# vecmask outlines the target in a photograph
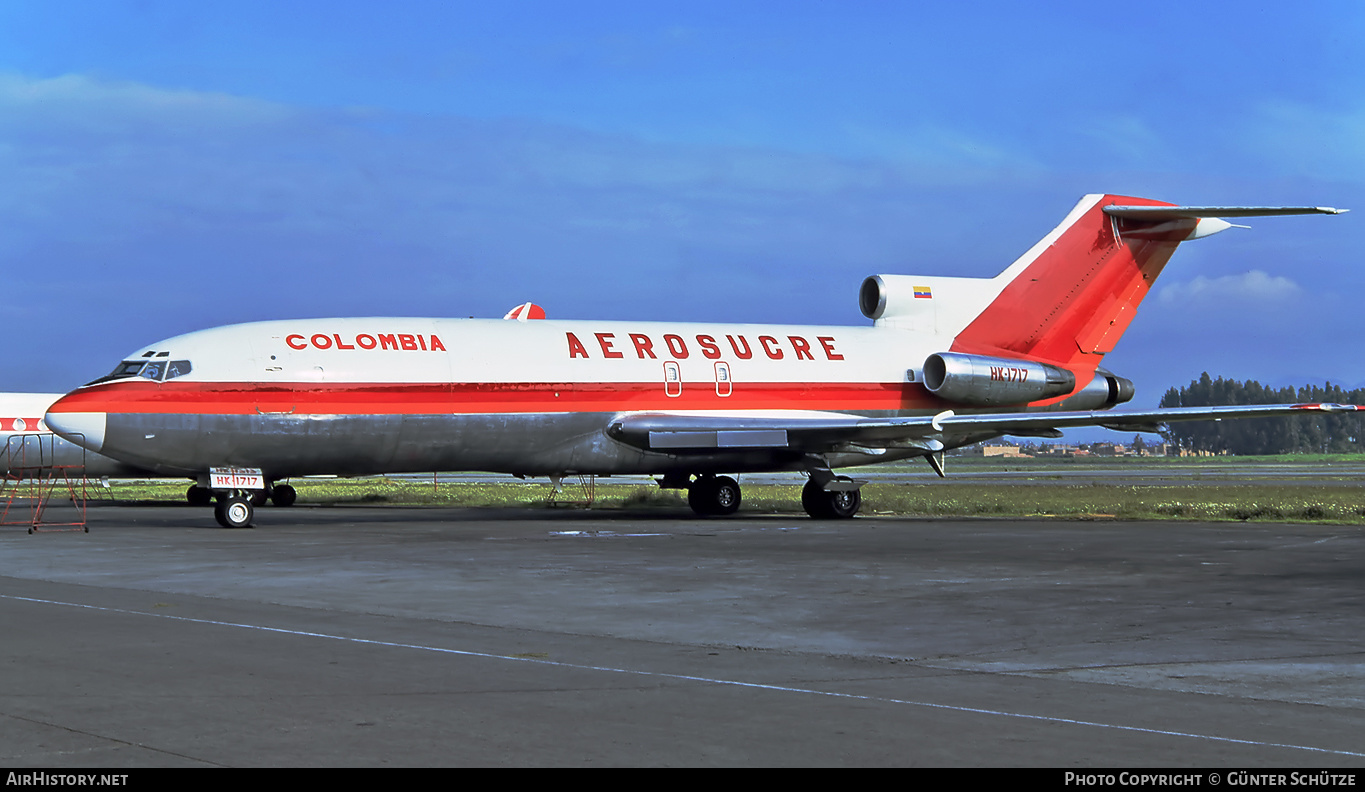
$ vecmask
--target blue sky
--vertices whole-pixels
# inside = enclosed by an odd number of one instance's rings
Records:
[[[1182,247],[1106,365],[1138,383],[1137,406],[1153,406],[1166,388],[1209,373],[1276,384],[1365,384],[1358,304],[1365,295],[1365,199],[1365,6],[1357,2],[1124,4],[711,2],[24,2],[0,3],[0,316],[11,330],[3,391],[65,390],[107,372],[122,355],[154,340],[205,327],[261,319],[338,315],[496,316],[530,298],[555,317],[864,324],[855,300],[861,278],[876,273],[993,276],[1054,226],[1085,192],[1114,192],[1190,204],[1316,204],[1357,209],[1341,217],[1270,218]]]

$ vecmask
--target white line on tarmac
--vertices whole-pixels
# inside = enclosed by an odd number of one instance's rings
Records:
[[[259,625],[203,619],[43,599],[0,594],[0,599],[69,607],[207,625],[228,627],[369,645],[405,649],[591,671],[697,682],[725,686],[920,707],[1009,718],[1082,726],[1261,747],[1288,749],[1355,757],[1365,757],[1365,753],[1309,746],[1259,741],[1058,717],[874,696],[679,674],[569,663],[536,658],[521,657],[320,633]]]

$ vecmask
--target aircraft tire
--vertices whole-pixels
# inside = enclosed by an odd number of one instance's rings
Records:
[[[298,497],[295,488],[287,484],[278,484],[273,487],[271,491],[270,498],[271,502],[277,507],[287,507],[293,505]]]
[[[695,513],[701,516],[728,516],[738,511],[742,500],[742,494],[739,485],[733,478],[727,477],[701,476],[688,487],[688,503]]]
[[[222,527],[232,529],[237,529],[250,527],[254,512],[253,506],[248,498],[237,496],[233,496],[220,499],[215,506],[215,518]]]
[[[739,485],[733,478],[722,476],[715,479],[711,489],[712,513],[719,516],[727,516],[736,513],[740,507],[742,499],[742,495]]]
[[[687,500],[689,505],[698,516],[708,516],[712,513],[711,508],[712,498],[710,494],[710,485],[713,479],[702,477],[689,484]]]
[[[859,490],[845,491],[826,491],[811,479],[802,489],[802,505],[810,517],[818,519],[844,519],[853,517],[861,508],[861,495]]]
[[[189,486],[186,492],[186,499],[189,505],[202,507],[212,505],[213,501],[212,491],[197,484]]]
[[[828,503],[827,494],[814,480],[808,480],[802,491],[801,499],[802,505],[807,514],[813,518],[820,519],[826,519],[833,516],[828,510]]]
[[[861,508],[861,495],[859,490],[827,493],[830,516],[837,519],[845,519],[853,517]]]

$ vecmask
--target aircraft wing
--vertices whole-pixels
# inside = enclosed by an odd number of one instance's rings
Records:
[[[749,414],[689,412],[646,412],[617,414],[609,424],[607,435],[637,448],[675,453],[714,453],[718,451],[769,448],[816,454],[846,451],[875,453],[887,449],[921,448],[932,454],[967,436],[1004,435],[1060,437],[1060,429],[1096,425],[1121,431],[1156,431],[1159,425],[1168,422],[1353,412],[1365,407],[1327,403],[1289,404],[1169,408],[1141,411],[1111,411],[980,413],[957,415],[950,410],[933,416],[869,418],[829,412],[795,411]]]

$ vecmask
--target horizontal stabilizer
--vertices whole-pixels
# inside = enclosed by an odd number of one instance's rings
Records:
[[[1107,215],[1142,221],[1157,221],[1181,219],[1271,216],[1314,214],[1342,214],[1350,210],[1330,207],[1265,207],[1231,206],[1226,207],[1210,206],[1126,206],[1113,205],[1102,208]]]

